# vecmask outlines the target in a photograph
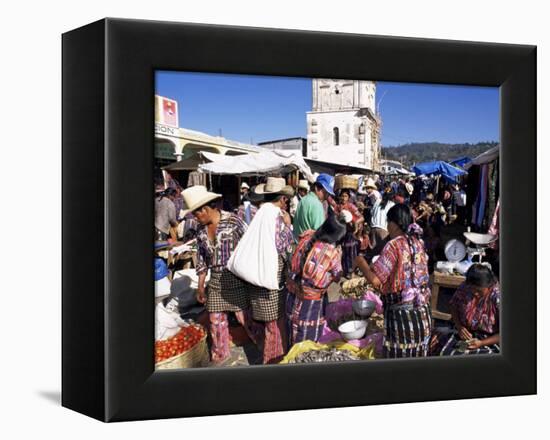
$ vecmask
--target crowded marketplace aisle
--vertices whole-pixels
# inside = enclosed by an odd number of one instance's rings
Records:
[[[464,168],[441,163],[419,164],[412,173],[397,175],[333,175],[286,166],[280,172],[260,173],[231,182],[238,197],[226,197],[214,190],[224,185],[223,177],[207,188],[205,179],[190,176],[185,188],[168,172],[155,190],[156,361],[158,369],[408,357],[498,353],[500,292],[498,285],[498,148],[492,153],[468,162]]]

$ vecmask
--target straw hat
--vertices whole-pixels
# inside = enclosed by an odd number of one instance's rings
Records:
[[[268,177],[266,184],[260,184],[256,186],[254,191],[258,194],[275,194],[282,193],[283,189],[287,186],[284,178],[272,177]]]
[[[373,179],[369,177],[366,182],[365,184],[365,188],[377,189],[377,187]]]
[[[221,195],[215,193],[209,192],[205,186],[199,185],[195,185],[184,190],[181,194],[186,205],[188,209],[182,210],[184,215],[190,212],[194,211],[203,206],[211,201],[221,197]]]
[[[290,185],[285,185],[281,191],[281,195],[282,194],[290,198],[294,196],[295,192],[292,186]]]
[[[297,187],[299,189],[303,189],[307,191],[311,190],[310,189],[309,184],[307,180],[299,180]]]

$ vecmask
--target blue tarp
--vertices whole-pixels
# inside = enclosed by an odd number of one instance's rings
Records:
[[[464,157],[458,158],[450,162],[450,164],[461,167],[463,168],[466,164],[471,162],[472,160],[472,159],[466,156]]]
[[[451,165],[443,161],[435,161],[431,162],[427,162],[415,165],[412,169],[417,175],[423,175],[438,174],[443,176],[447,180],[451,182],[456,182],[457,177],[466,174],[466,171]]]

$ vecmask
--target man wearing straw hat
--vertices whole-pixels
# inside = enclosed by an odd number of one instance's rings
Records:
[[[282,359],[286,351],[286,326],[284,320],[284,311],[286,299],[286,266],[290,249],[293,239],[289,214],[285,211],[287,202],[294,194],[293,188],[285,183],[285,178],[268,177],[266,183],[258,185],[254,189],[254,194],[263,196],[264,203],[257,212],[249,227],[250,234],[254,231],[256,237],[249,255],[264,255],[257,246],[270,246],[275,248],[276,252],[273,257],[277,259],[270,263],[268,259],[264,260],[264,264],[269,264],[268,270],[276,270],[276,283],[279,287],[275,290],[248,283],[248,288],[253,319],[262,323],[264,332],[263,345],[263,364],[277,363]]]
[[[197,185],[183,190],[182,195],[187,208],[182,215],[192,212],[199,223],[196,239],[198,247],[196,271],[198,278],[197,301],[206,304],[206,308],[209,314],[209,330],[212,342],[211,349],[211,360],[218,365],[230,357],[230,340],[229,335],[228,312],[234,312],[237,319],[250,335],[248,314],[249,304],[245,283],[226,269],[227,262],[247,228],[246,224],[234,214],[218,209],[220,194],[209,192],[203,185]],[[205,281],[208,269],[210,272],[210,282],[205,290]]]
[[[296,195],[293,196],[290,202],[290,214],[292,218],[294,218],[298,207],[299,202],[307,195],[310,189],[309,184],[307,180],[299,180],[297,187]]]

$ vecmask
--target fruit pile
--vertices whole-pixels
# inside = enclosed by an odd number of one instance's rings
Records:
[[[157,341],[155,343],[155,364],[178,355],[187,351],[194,347],[205,335],[205,330],[200,324],[194,324],[183,328],[174,336],[165,340]]]

